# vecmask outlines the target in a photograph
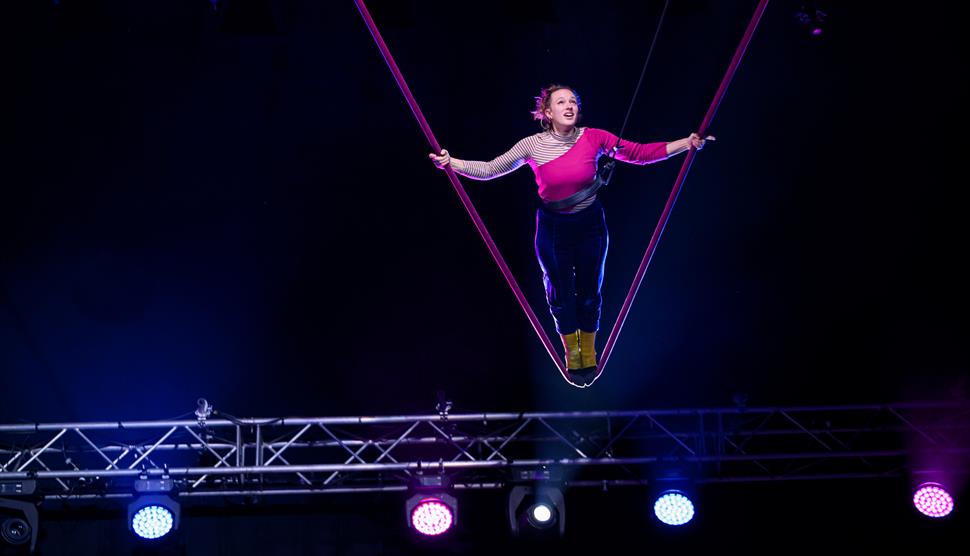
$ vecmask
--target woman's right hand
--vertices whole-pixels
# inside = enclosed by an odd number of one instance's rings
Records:
[[[429,157],[435,165],[439,169],[444,167],[450,164],[451,158],[447,150],[442,149],[441,154],[437,155],[430,153]]]

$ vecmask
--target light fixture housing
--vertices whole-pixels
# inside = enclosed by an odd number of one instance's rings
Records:
[[[553,484],[540,484],[516,485],[510,491],[508,499],[508,515],[512,536],[565,535],[566,509],[562,490]]]
[[[454,529],[458,522],[458,499],[449,493],[450,483],[444,475],[435,474],[433,475],[419,475],[411,489],[413,493],[407,500],[405,506],[407,523],[408,527],[426,537],[439,537]]]
[[[695,477],[697,470],[688,463],[673,460],[659,463],[653,467],[652,474],[653,478],[651,488],[652,511],[657,520],[666,526],[679,527],[689,524],[697,515],[697,494],[695,482]]]
[[[36,490],[36,480],[30,479],[17,479],[19,480],[0,481],[0,496],[6,496],[11,498],[0,498],[0,541],[0,545],[5,544],[16,546],[28,546],[31,553],[35,550],[38,537],[39,525],[39,515],[36,504],[29,500],[20,500],[19,497],[30,497]]]

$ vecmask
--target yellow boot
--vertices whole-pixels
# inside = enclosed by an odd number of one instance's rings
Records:
[[[595,368],[597,365],[595,346],[596,331],[588,332],[580,330],[579,332],[579,340],[581,359],[581,363],[580,368]]]
[[[580,348],[580,331],[576,331],[568,334],[560,334],[565,351],[565,357],[567,369],[572,370],[576,370],[582,368],[582,360]]]

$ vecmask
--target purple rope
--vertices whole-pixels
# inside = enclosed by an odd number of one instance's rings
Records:
[[[564,378],[568,380],[565,365],[558,355],[552,343],[529,304],[481,219],[450,165],[445,168],[448,178],[506,280],[523,310],[526,314],[533,328]],[[434,153],[440,153],[441,149],[396,63],[380,34],[370,14],[362,0],[354,0],[397,83],[427,139],[431,145]]]
[[[668,221],[673,207],[676,202],[696,154],[696,150],[691,147],[681,168],[659,221],[654,231],[647,249],[641,262],[636,275],[602,353],[595,379],[603,373],[618,336],[625,322],[631,306],[654,254],[660,238]],[[697,133],[702,137],[706,136],[710,124],[729,86],[767,6],[769,0],[760,0],[726,73]]]

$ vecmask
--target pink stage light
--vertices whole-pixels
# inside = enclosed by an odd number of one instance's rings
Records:
[[[927,516],[933,518],[940,518],[944,517],[952,512],[954,508],[954,502],[952,497],[944,488],[942,484],[929,482],[921,485],[914,495],[913,500],[915,506],[918,511]]]
[[[430,536],[435,536],[443,534],[450,529],[454,521],[451,509],[441,500],[437,498],[428,498],[423,500],[412,510],[411,517],[412,524],[419,533]]]

